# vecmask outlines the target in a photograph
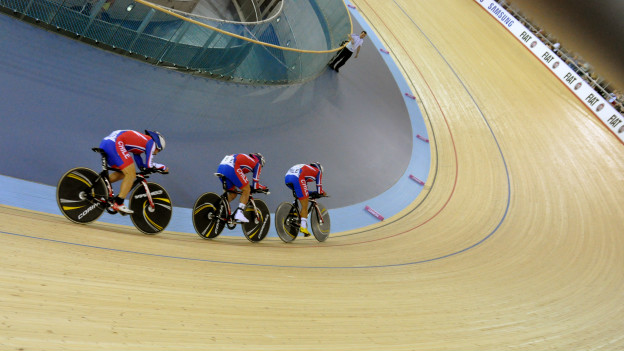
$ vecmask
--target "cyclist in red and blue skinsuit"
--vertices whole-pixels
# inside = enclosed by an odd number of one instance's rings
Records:
[[[310,196],[307,185],[308,182],[316,181],[316,190],[319,195],[325,194],[322,187],[323,168],[321,164],[317,162],[309,164],[298,164],[291,167],[285,175],[285,184],[294,191],[301,204],[301,215],[300,232],[307,236],[311,235],[307,229],[308,204],[309,194]]]
[[[245,223],[249,222],[244,216],[244,211],[251,193],[251,187],[252,185],[254,190],[260,189],[269,190],[259,183],[260,174],[265,163],[264,157],[258,152],[253,154],[236,154],[225,156],[218,168],[218,173],[223,174],[226,179],[226,188],[233,191],[237,186],[241,191],[240,203],[235,213],[235,220]],[[228,199],[230,203],[238,195],[235,193],[228,193]],[[244,174],[252,172],[252,184],[250,185],[246,175]]]
[[[113,132],[102,140],[99,147],[105,151],[107,162],[112,168],[120,170],[122,172],[112,172],[109,177],[111,183],[123,179],[119,193],[115,198],[113,209],[124,214],[130,214],[134,212],[128,208],[123,204],[125,198],[130,191],[133,183],[136,177],[136,167],[129,167],[135,164],[140,168],[155,168],[164,171],[168,171],[167,166],[153,162],[152,157],[164,149],[165,145],[165,141],[160,133],[146,130],[144,134],[138,132],[133,130],[118,130]],[[145,153],[145,162],[140,156]]]

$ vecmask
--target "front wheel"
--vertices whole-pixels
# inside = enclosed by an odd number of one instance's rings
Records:
[[[289,203],[283,201],[278,207],[275,213],[275,225],[277,233],[281,240],[287,243],[294,241],[298,235],[300,226],[299,223],[299,213],[296,207]]]
[[[154,205],[152,208],[143,182],[135,188],[130,197],[129,208],[135,212],[131,215],[131,219],[136,228],[146,234],[155,234],[164,230],[171,220],[173,207],[169,196],[165,189],[158,184],[148,182],[147,185]]]
[[[66,218],[75,223],[88,223],[94,221],[99,218],[106,208],[106,201],[108,198],[108,193],[106,185],[96,172],[88,168],[79,167],[70,170],[64,174],[58,182],[56,194],[58,207]],[[100,199],[101,203],[96,200]]]
[[[328,210],[322,204],[317,202],[316,207],[317,205],[318,213],[314,206],[310,207],[311,217],[311,227],[314,237],[320,242],[324,242],[328,237],[330,233],[330,225],[331,227],[330,216]]]
[[[226,212],[226,208],[222,202],[221,197],[215,193],[203,193],[196,201],[193,207],[192,217],[195,230],[199,236],[205,239],[211,239],[217,237],[223,230],[225,226],[226,220],[222,220],[227,218]]]
[[[259,242],[267,236],[270,225],[270,212],[266,204],[261,200],[253,200],[256,209],[250,200],[245,209],[244,215],[250,221],[246,223],[242,223],[243,233],[248,240],[252,242]]]

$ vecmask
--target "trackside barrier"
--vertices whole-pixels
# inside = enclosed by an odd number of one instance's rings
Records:
[[[616,135],[624,143],[624,117],[597,92],[589,83],[585,81],[555,53],[521,23],[516,20],[513,16],[496,2],[492,0],[474,0],[480,5],[493,17],[511,33],[545,65],[552,72],[556,75],[558,79],[566,85],[570,91],[606,125],[614,135]]]

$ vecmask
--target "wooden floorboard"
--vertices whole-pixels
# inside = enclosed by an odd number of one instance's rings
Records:
[[[426,188],[407,210],[373,227],[334,235],[322,244],[304,238],[288,246],[273,238],[254,245],[240,237],[206,241],[193,234],[165,232],[155,236],[142,235],[132,228],[105,224],[75,225],[62,217],[0,206],[0,347],[4,350],[536,350],[624,350],[624,181],[623,145],[544,66],[473,1],[358,0],[353,2],[386,46],[411,85],[429,128],[433,162]]]

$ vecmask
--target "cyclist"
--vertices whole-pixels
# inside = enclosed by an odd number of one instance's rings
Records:
[[[130,191],[133,183],[136,177],[136,169],[133,163],[140,168],[155,168],[166,172],[169,169],[164,165],[153,162],[152,157],[157,154],[165,148],[165,140],[159,132],[145,130],[145,134],[132,130],[116,130],[102,140],[100,144],[100,148],[105,150],[107,163],[111,167],[122,172],[113,172],[109,178],[112,183],[117,181],[123,179],[120,189],[119,194],[115,196],[112,208],[116,211],[125,214],[131,214],[134,212],[124,205],[125,198]],[[141,157],[141,154],[145,154],[145,163]]]
[[[316,191],[320,196],[325,194],[322,187],[323,166],[317,162],[307,164],[298,164],[291,167],[285,175],[285,184],[294,191],[301,204],[301,216],[300,231],[306,237],[310,236],[310,233],[307,229],[308,204],[309,194],[307,184],[309,182],[316,181]]]
[[[259,153],[252,154],[235,154],[225,156],[218,167],[218,172],[224,175],[226,179],[226,186],[227,190],[234,190],[237,186],[241,191],[240,203],[235,213],[235,220],[244,223],[248,223],[248,219],[244,215],[244,210],[248,202],[251,191],[251,186],[255,189],[269,190],[258,182],[262,168],[265,163],[264,157]],[[228,201],[232,202],[237,195],[236,193],[228,193]],[[245,173],[253,172],[251,185]]]

